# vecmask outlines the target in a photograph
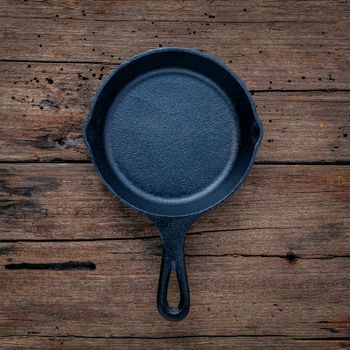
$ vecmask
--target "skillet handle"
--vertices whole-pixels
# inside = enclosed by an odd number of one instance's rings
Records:
[[[186,234],[189,228],[198,215],[194,215],[183,217],[172,217],[150,216],[149,216],[159,231],[163,245],[163,254],[159,280],[157,299],[157,305],[159,313],[168,321],[179,321],[185,318],[189,311],[190,305],[190,296],[184,257],[184,246]],[[179,287],[180,297],[179,305],[176,307],[171,307],[168,302],[168,286],[171,272],[175,272],[176,274]]]
[[[166,319],[170,321],[179,321],[185,318],[188,313],[190,305],[190,297],[184,258],[183,243],[182,246],[175,247],[170,244],[170,248],[166,242],[163,248],[163,254],[160,274],[157,299],[157,305],[159,313]],[[172,271],[176,272],[177,279],[180,293],[180,299],[178,307],[170,307],[167,299],[168,293],[168,287],[170,275]]]

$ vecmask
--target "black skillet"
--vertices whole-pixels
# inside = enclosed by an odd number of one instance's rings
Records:
[[[190,299],[184,257],[184,244],[186,233],[192,223],[202,213],[216,206],[234,192],[244,180],[253,164],[257,150],[262,138],[262,126],[249,92],[239,77],[220,61],[208,55],[191,49],[179,48],[166,48],[147,51],[135,56],[119,66],[103,84],[94,98],[83,133],[93,163],[102,180],[109,190],[126,204],[148,216],[159,230],[163,246],[163,255],[159,281],[157,303],[160,314],[168,320],[178,321],[184,318],[189,311]],[[178,307],[170,307],[167,300],[168,283],[171,271],[176,271],[180,292],[180,301]]]

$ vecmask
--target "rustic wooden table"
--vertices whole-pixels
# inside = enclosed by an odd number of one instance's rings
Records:
[[[0,0],[0,349],[348,349],[350,345],[350,145],[350,1],[287,1],[283,0],[245,1],[156,1]],[[255,165],[245,184],[234,197],[196,222],[187,237],[186,256],[192,299],[189,317],[178,324],[168,323],[159,316],[155,304],[161,249],[158,233],[148,220],[114,200],[100,182],[88,158],[80,133],[89,104],[98,87],[112,69],[129,56],[146,49],[164,46],[186,46],[210,53],[228,64],[242,77],[250,89],[265,127],[265,137]],[[176,291],[173,283],[170,291],[174,300]]]

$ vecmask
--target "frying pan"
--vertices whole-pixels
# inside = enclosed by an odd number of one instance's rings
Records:
[[[234,192],[245,179],[252,165],[262,138],[262,126],[249,92],[238,76],[220,61],[202,52],[185,48],[163,48],[144,52],[133,57],[118,67],[102,85],[93,100],[83,132],[84,139],[97,172],[108,189],[124,203],[148,216],[159,230],[163,246],[163,254],[158,288],[157,303],[159,313],[167,320],[178,321],[187,316],[189,310],[190,300],[184,257],[184,245],[186,233],[193,222],[202,213],[216,206]],[[176,272],[180,295],[179,306],[171,307],[167,300],[169,278],[172,271]]]

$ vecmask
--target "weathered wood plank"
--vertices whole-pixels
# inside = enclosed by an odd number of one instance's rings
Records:
[[[0,242],[0,349],[78,348],[177,349],[344,349],[349,347],[350,282],[346,277],[350,272],[350,166],[256,166],[241,190],[219,208],[203,216],[191,229],[186,246],[188,269],[192,294],[192,307],[190,317],[178,324],[169,324],[158,316],[155,303],[161,248],[157,232],[148,220],[122,205],[104,190],[90,164],[1,164],[0,169],[0,240],[39,240],[32,242]],[[1,31],[0,36],[0,135],[0,161],[88,160],[81,138],[81,128],[90,101],[98,86],[114,66],[137,51],[160,46],[189,46],[214,54],[233,68],[255,92],[254,98],[265,125],[265,141],[258,157],[259,162],[275,162],[350,161],[349,92],[325,90],[350,90],[349,59],[349,3],[345,1],[212,1],[161,2],[151,1],[18,1],[0,0]],[[279,92],[275,90],[305,90],[324,90],[316,92]],[[72,239],[97,241],[63,242]],[[176,289],[171,286],[171,301]]]
[[[185,23],[162,21],[108,21],[88,19],[87,15],[83,20],[52,18],[17,18],[3,17],[0,45],[0,60],[27,60],[97,62],[117,63],[140,51],[161,46],[179,46],[192,47],[209,53],[230,64],[239,75],[251,86],[261,89],[350,89],[349,58],[349,36],[348,25],[340,19],[328,22],[325,13],[322,18],[319,22],[302,22],[298,21],[284,22],[217,23],[193,22]],[[299,12],[303,11],[302,4]]]
[[[232,254],[285,255],[291,251],[298,255],[311,256],[350,255],[350,219],[349,215],[350,201],[350,166],[275,166],[259,165],[254,167],[245,184],[234,196],[217,208],[201,217],[192,227],[187,242],[187,255],[211,254],[216,255]],[[0,166],[1,178],[1,194],[0,231],[1,239],[81,239],[155,237],[146,241],[150,250],[160,252],[158,235],[151,222],[142,215],[124,206],[104,189],[92,166],[88,164],[26,164],[14,165],[4,164]]]
[[[60,159],[65,160],[87,160],[86,149],[82,142],[81,129],[91,100],[101,82],[110,72],[113,66],[108,65],[71,64],[4,63],[0,64],[0,160],[11,161]],[[265,127],[264,142],[258,156],[258,161],[350,161],[350,120],[349,116],[350,104],[350,92],[255,92],[254,99]]]
[[[138,252],[140,242],[130,241],[111,242],[33,243],[1,243],[0,263],[1,305],[0,336],[35,334],[45,336],[68,335],[98,337],[131,337],[206,336],[275,335],[305,338],[338,338],[349,337],[350,315],[350,280],[343,277],[350,273],[350,258],[318,259],[298,259],[292,263],[285,259],[268,257],[196,256],[186,257],[191,291],[191,312],[186,320],[175,324],[167,322],[159,316],[155,304],[160,258],[151,252]],[[10,269],[11,264],[22,263],[41,264],[69,262],[89,262],[95,264],[95,269],[46,270],[30,269]]]
[[[234,349],[247,350],[278,350],[282,349],[287,350],[347,350],[350,345],[350,340],[344,340],[331,339],[325,340],[297,340],[292,338],[266,337],[199,337],[195,336],[186,338],[140,339],[113,339],[109,338],[97,339],[85,338],[63,337],[50,337],[46,338],[33,336],[27,337],[13,337],[1,339],[2,345],[2,349],[11,350],[27,349],[36,350],[40,350],[44,349],[51,350],[61,349],[72,350],[82,349],[87,350],[105,349],[152,350],[193,350],[197,349],[206,350],[230,350]]]
[[[192,21],[219,22],[274,22],[289,21],[310,22],[320,22],[324,17],[327,22],[347,19],[350,9],[347,2],[334,0],[328,1],[311,0],[304,2],[296,2],[292,0],[267,0],[263,2],[256,0],[248,2],[244,0],[232,1],[202,1],[190,0],[185,2],[181,1],[155,1],[129,0],[125,1],[101,0],[97,2],[93,0],[77,1],[63,1],[53,0],[41,2],[36,1],[2,0],[0,4],[0,12],[2,16],[9,17],[65,18],[78,20],[87,19],[115,21],[135,20],[162,21],[177,21],[181,22]]]

